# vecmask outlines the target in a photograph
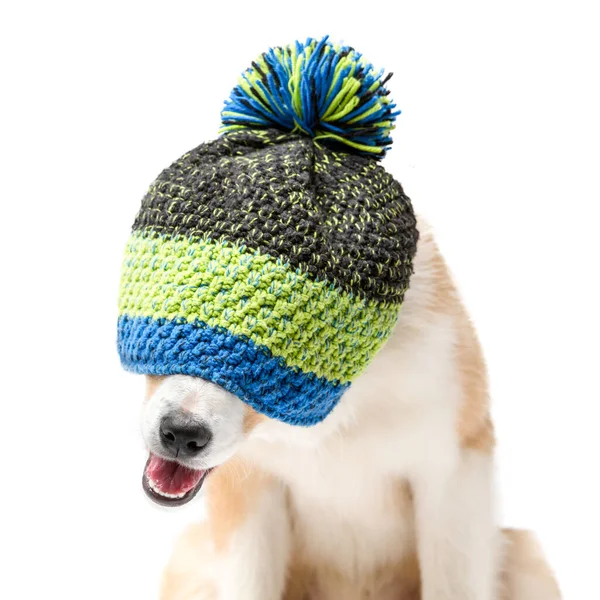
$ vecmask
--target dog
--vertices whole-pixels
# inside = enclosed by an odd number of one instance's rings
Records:
[[[144,489],[154,501],[173,506],[189,501],[202,486],[206,496],[207,520],[191,526],[179,539],[162,581],[160,600],[555,600],[561,597],[555,578],[532,533],[498,528],[494,503],[494,431],[490,415],[486,368],[475,332],[427,224],[419,221],[420,234],[412,279],[393,334],[324,422],[310,427],[291,426],[265,417],[216,384],[185,375],[147,376],[147,395],[142,414],[142,433],[150,454],[143,476]]]

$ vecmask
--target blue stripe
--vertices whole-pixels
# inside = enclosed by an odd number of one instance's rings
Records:
[[[201,323],[196,324],[144,317],[120,316],[118,323],[118,351],[124,368],[133,372],[154,375],[183,374],[200,377],[219,385],[235,395],[258,411],[272,418],[294,425],[313,425],[323,420],[333,409],[348,386],[335,383],[288,367],[281,358],[273,357],[266,348],[255,345],[252,341]]]

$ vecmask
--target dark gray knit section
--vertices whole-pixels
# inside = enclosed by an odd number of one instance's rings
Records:
[[[185,155],[160,174],[144,198],[134,225],[134,231],[150,229],[164,234],[227,240],[284,260],[319,279],[326,279],[345,290],[366,298],[400,304],[408,286],[418,235],[414,213],[410,201],[397,181],[371,158],[319,147],[311,138],[272,130],[244,131],[228,134],[198,147]]]

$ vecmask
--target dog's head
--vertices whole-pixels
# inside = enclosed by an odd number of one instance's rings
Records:
[[[325,420],[310,427],[296,426],[269,418],[257,412],[236,396],[215,384],[200,378],[183,375],[171,375],[165,377],[147,376],[147,391],[142,413],[142,432],[149,454],[143,477],[143,487],[150,498],[161,505],[174,506],[185,504],[194,497],[211,471],[229,460],[250,439],[260,443],[282,443],[302,448],[313,447],[356,419],[352,410],[334,410]]]
[[[199,490],[210,471],[231,458],[256,425],[267,418],[256,412],[237,397],[219,386],[199,378],[182,375],[164,377],[147,376],[147,393],[142,412],[142,432],[149,454],[143,477],[143,487],[149,497],[158,503],[169,506],[181,505],[192,499]]]

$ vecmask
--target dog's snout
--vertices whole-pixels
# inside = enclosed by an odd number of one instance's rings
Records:
[[[160,426],[160,436],[163,446],[176,455],[174,456],[189,457],[193,457],[200,453],[209,443],[212,437],[211,431],[204,425],[197,423],[184,422],[173,415],[167,415],[162,420]]]

